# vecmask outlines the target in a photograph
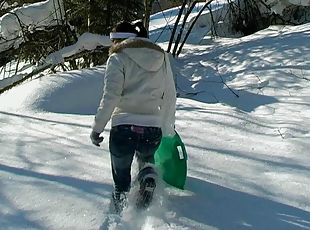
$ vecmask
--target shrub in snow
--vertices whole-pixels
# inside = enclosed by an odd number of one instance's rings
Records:
[[[310,22],[310,0],[259,0],[261,1],[253,0],[236,0],[234,1],[228,1],[230,6],[229,14],[232,25],[232,29],[237,32],[241,32],[245,35],[248,35],[265,28],[273,24],[285,24],[292,25],[301,24],[305,23]]]
[[[46,26],[50,26],[59,24],[59,21],[63,20],[64,10],[62,0],[47,0],[47,1],[36,3],[26,6],[17,8],[8,13],[7,13],[0,18],[0,25],[1,37],[8,40],[14,39],[21,36],[21,31],[26,27],[30,32],[34,30],[34,28],[38,29],[42,29]]]
[[[310,0],[267,0],[266,3],[270,8],[272,12],[279,16],[275,18],[275,24],[301,24],[305,23],[310,22]]]

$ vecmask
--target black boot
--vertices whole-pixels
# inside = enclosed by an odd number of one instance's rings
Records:
[[[157,174],[153,166],[146,166],[140,170],[138,175],[139,187],[140,185],[139,190],[138,192],[136,206],[140,209],[145,209],[149,206],[152,201],[154,192],[156,187],[156,182]]]
[[[125,192],[121,192],[115,191],[112,193],[112,200],[114,208],[114,210],[116,214],[120,214],[123,210],[126,206],[127,208],[127,194]]]

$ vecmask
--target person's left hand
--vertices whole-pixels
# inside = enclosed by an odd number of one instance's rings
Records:
[[[97,146],[100,146],[100,144],[103,140],[104,138],[99,135],[101,134],[94,131],[92,131],[90,135],[90,138],[93,144]]]

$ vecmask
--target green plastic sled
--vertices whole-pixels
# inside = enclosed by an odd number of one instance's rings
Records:
[[[162,137],[160,145],[155,154],[155,164],[159,170],[163,180],[170,185],[178,188],[183,189],[185,184],[187,172],[187,155],[184,143],[182,141],[179,135],[177,133],[172,137],[166,136]]]

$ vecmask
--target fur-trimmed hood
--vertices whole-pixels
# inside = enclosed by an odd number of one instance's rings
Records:
[[[142,68],[148,71],[158,71],[162,66],[164,62],[165,53],[163,49],[149,40],[144,38],[130,38],[116,44],[112,46],[109,51],[109,55],[113,55],[115,53],[123,53],[125,54]]]

